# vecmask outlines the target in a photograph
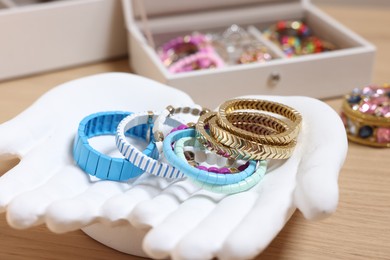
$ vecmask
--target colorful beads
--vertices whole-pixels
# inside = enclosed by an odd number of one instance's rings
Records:
[[[304,22],[300,21],[278,21],[277,23],[271,26],[266,30],[264,32],[264,36],[268,38],[279,46],[283,51],[287,57],[291,57],[309,54],[319,53],[334,50],[335,46],[331,43],[312,35],[312,31]]]
[[[268,47],[252,33],[249,33],[246,29],[234,24],[222,32],[215,31],[204,34],[197,32],[182,36],[176,37],[157,48],[157,53],[161,61],[170,73],[179,73],[224,67],[230,65],[241,64],[245,64],[257,62],[264,63],[274,58],[272,54],[268,51]]]

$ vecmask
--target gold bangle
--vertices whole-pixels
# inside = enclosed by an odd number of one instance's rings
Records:
[[[256,134],[265,135],[281,133],[286,131],[289,126],[283,121],[269,115],[257,113],[247,112],[234,112],[227,114],[227,120],[240,129],[248,131]]]
[[[342,111],[341,115],[345,126],[348,138],[351,141],[365,145],[377,147],[390,147],[390,85],[384,85],[382,86],[369,86],[362,89],[357,89],[352,93],[345,96],[342,106]]]
[[[265,144],[274,144],[278,145],[282,144],[286,144],[296,139],[299,133],[302,120],[302,117],[300,113],[291,107],[278,103],[264,100],[248,99],[236,99],[225,102],[221,105],[218,112],[218,125],[227,130],[241,137],[257,142]],[[228,120],[227,115],[237,110],[258,110],[273,113],[287,118],[290,122],[286,122],[289,126],[286,131],[273,135],[259,135],[252,132],[243,130],[235,126]]]
[[[209,118],[209,124],[210,132],[213,138],[217,141],[228,147],[232,149],[236,149],[244,151],[253,155],[254,156],[252,159],[256,158],[263,159],[286,159],[291,156],[297,142],[294,140],[284,145],[269,145],[256,142],[245,139],[231,133],[219,127],[216,122],[216,117]]]
[[[245,142],[242,142],[239,149],[231,148],[217,141],[211,136],[207,132],[205,129],[206,127],[211,121],[216,119],[217,113],[215,112],[211,112],[205,114],[200,117],[196,125],[197,135],[198,140],[205,146],[212,151],[223,156],[232,158],[236,159],[251,160],[278,159],[285,159],[290,157],[296,143],[295,140],[291,142],[284,146],[276,146],[261,144],[251,141],[245,140]]]

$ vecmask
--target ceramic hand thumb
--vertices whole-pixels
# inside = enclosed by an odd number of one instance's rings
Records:
[[[343,164],[347,153],[348,145],[347,139],[342,121],[336,112],[331,108],[317,101],[307,100],[313,108],[311,111],[304,111],[304,123],[302,131],[303,135],[301,139],[304,143],[304,153],[298,170],[297,179],[297,186],[294,195],[294,200],[295,204],[307,219],[321,219],[327,217],[335,211],[338,203],[338,178],[339,172]]]

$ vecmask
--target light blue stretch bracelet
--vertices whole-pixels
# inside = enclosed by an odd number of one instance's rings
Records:
[[[112,112],[104,112],[92,114],[84,118],[80,123],[76,137],[74,141],[73,152],[74,159],[78,166],[87,173],[100,179],[118,181],[124,181],[138,176],[142,174],[144,171],[123,158],[114,158],[101,153],[97,151],[89,145],[88,139],[96,136],[107,135],[115,135],[118,124],[124,118],[132,113],[128,112],[114,111]],[[126,134],[127,135],[138,137],[146,139],[152,125],[148,124],[143,124],[128,130]],[[158,152],[153,143],[152,143],[147,146],[143,153],[153,158],[158,158]]]
[[[253,174],[241,181],[237,183],[224,185],[215,185],[201,182],[196,180],[189,177],[190,180],[196,185],[206,190],[218,193],[228,194],[232,194],[245,191],[251,188],[257,184],[264,176],[266,172],[267,165],[267,161],[259,161],[257,170]],[[195,145],[198,140],[194,137],[184,137],[175,142],[175,154],[183,160],[187,160],[184,154],[184,149],[183,149],[185,145]]]
[[[188,164],[187,161],[180,158],[175,153],[172,149],[171,144],[180,139],[186,137],[195,137],[195,129],[187,129],[185,130],[177,131],[170,134],[164,139],[163,145],[163,149],[165,157],[174,167],[178,169],[182,172],[187,176],[191,178],[204,183],[222,185],[237,183],[246,178],[255,172],[256,168],[256,161],[249,161],[248,167],[243,171],[238,173],[226,174],[222,174],[210,172],[198,169]]]
[[[224,185],[216,185],[204,183],[191,178],[188,178],[196,185],[206,190],[211,191],[217,193],[228,194],[232,194],[241,192],[246,191],[253,187],[262,180],[266,173],[267,167],[267,161],[265,160],[261,160],[263,161],[259,161],[257,170],[252,175],[237,183]]]

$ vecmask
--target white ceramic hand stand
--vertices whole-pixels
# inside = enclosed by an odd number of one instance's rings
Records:
[[[303,124],[296,150],[290,159],[279,162],[271,162],[267,174],[262,182],[249,191],[229,196],[215,194],[199,189],[187,180],[170,181],[145,174],[134,182],[122,183],[106,181],[93,181],[73,163],[71,149],[74,136],[80,120],[91,113],[118,110],[133,111],[160,110],[171,104],[194,104],[189,96],[177,90],[135,75],[119,73],[110,73],[84,78],[64,84],[50,91],[20,115],[0,126],[0,156],[16,155],[20,157],[20,163],[0,178],[0,210],[7,213],[7,220],[12,227],[21,229],[45,223],[52,232],[60,233],[80,229],[95,239],[115,249],[131,254],[155,258],[192,259],[209,259],[216,257],[223,259],[246,259],[255,257],[266,247],[284,226],[297,207],[309,219],[325,218],[335,211],[338,200],[338,174],[347,153],[347,140],[341,120],[332,109],[320,101],[305,97],[251,96],[255,98],[277,101],[295,108],[303,114]],[[115,154],[114,138],[97,138],[94,145],[99,150]]]

